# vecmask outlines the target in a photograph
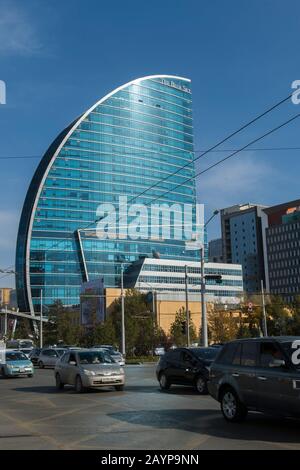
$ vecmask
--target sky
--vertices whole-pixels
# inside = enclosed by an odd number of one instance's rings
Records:
[[[0,0],[0,79],[6,83],[7,92],[6,103],[0,107],[0,269],[14,266],[16,236],[20,214],[29,183],[39,160],[51,142],[61,130],[106,93],[135,78],[153,74],[172,74],[188,77],[192,80],[195,145],[196,155],[215,144],[250,120],[290,94],[292,81],[299,79],[300,4],[298,0],[204,0],[109,0]],[[299,198],[300,150],[265,150],[275,148],[300,147],[299,130],[300,118],[259,142],[251,148],[197,178],[198,200],[205,205],[207,219],[214,209],[240,203],[250,202],[270,205]],[[222,152],[208,153],[195,164],[198,173],[216,161],[299,113],[300,108],[289,100],[272,112],[218,148]],[[219,217],[209,225],[209,239],[220,236]],[[0,276],[0,287],[13,286],[13,276]],[[16,159],[25,156],[36,157]]]

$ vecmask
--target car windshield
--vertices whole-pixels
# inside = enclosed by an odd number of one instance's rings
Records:
[[[55,349],[55,350],[60,357],[65,353],[65,350],[63,349]]]
[[[80,364],[100,364],[109,363],[111,364],[116,362],[114,360],[111,356],[111,355],[103,351],[91,351],[87,352],[80,352],[78,355]]]
[[[25,341],[21,341],[20,343],[20,347],[23,349],[32,349],[33,345],[32,341],[28,340],[30,341],[23,340]]]
[[[31,351],[32,356],[34,354],[40,354],[41,350],[42,349],[37,349],[37,348]]]
[[[101,348],[105,349],[112,353],[117,352],[113,346],[102,345]]]
[[[7,362],[11,361],[28,360],[24,353],[20,352],[6,352],[6,360]]]
[[[201,359],[210,361],[214,360],[219,351],[219,348],[194,348],[196,349],[192,349],[192,351],[197,357]]]

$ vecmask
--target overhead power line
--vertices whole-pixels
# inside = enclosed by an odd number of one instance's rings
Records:
[[[295,151],[300,150],[300,147],[295,146],[297,147],[274,147],[256,148],[252,148],[251,151]],[[22,156],[0,156],[0,160],[4,160],[25,159],[40,159],[42,155],[34,155],[30,156],[24,155],[20,155]],[[228,149],[218,149],[210,151],[210,153],[224,153],[234,151],[238,149],[230,148]],[[207,152],[207,149],[198,149],[200,150],[195,150],[195,152]],[[73,155],[67,155],[69,156],[65,158],[71,159]],[[251,150],[246,150],[249,151]]]
[[[281,124],[267,132],[261,136],[251,141],[247,144],[234,152],[199,172],[194,176],[186,179],[183,183],[178,184],[170,190],[167,191],[154,199],[151,200],[149,204],[166,195],[172,192],[178,188],[185,184],[189,181],[200,176],[205,173],[238,154],[255,143],[270,135],[280,129],[289,124],[300,116],[300,112],[298,114]]]
[[[214,151],[218,147],[245,129],[289,100],[293,94],[292,93],[269,108],[230,134],[198,156],[190,162],[182,166],[177,170],[166,177],[159,180],[154,184],[150,186],[137,195],[132,197],[127,203],[128,204],[163,182],[175,175],[180,171],[201,158],[205,155]],[[228,156],[212,165],[194,176],[185,180],[184,182],[179,184],[149,202],[146,206],[169,193],[180,187],[192,179],[199,176],[203,173],[206,172],[244,150],[251,145],[261,140],[272,133],[296,119],[300,115],[297,115],[263,135],[235,151]],[[95,220],[85,226],[80,228],[80,230],[85,230],[95,224]],[[65,238],[57,242],[52,248],[59,245],[61,243],[65,242]]]

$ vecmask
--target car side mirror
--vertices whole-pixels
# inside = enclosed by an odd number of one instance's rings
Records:
[[[71,365],[76,366],[76,364],[77,366],[76,361],[69,361],[69,365]]]
[[[286,364],[284,360],[280,359],[276,359],[272,360],[269,364],[269,367],[273,368],[284,367]]]

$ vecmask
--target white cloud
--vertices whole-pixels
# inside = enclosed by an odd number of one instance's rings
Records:
[[[238,158],[234,158],[201,175],[197,181],[198,200],[211,207],[218,208],[223,208],[235,204],[247,202],[264,203],[260,199],[264,197],[266,182],[266,178],[270,177],[270,168],[260,159],[253,155],[244,155]],[[198,164],[198,171],[202,171]]]
[[[15,54],[22,55],[32,55],[37,53],[41,48],[41,44],[37,36],[37,33],[33,24],[30,20],[25,11],[15,4],[7,1],[7,0],[0,1],[0,55],[7,55]]]

